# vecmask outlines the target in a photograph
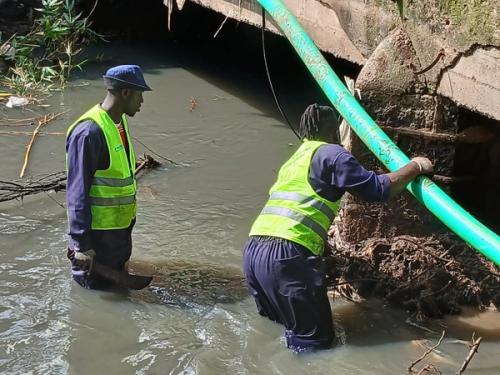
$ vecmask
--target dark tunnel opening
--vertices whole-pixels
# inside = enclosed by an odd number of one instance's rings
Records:
[[[245,80],[260,85],[268,100],[265,110],[276,118],[281,118],[273,100],[266,77],[262,53],[260,28],[230,19],[224,20],[226,16],[191,2],[185,2],[182,11],[178,10],[175,0],[170,2],[174,9],[170,15],[170,26],[169,30],[169,11],[162,0],[141,1],[135,0],[81,0],[76,3],[84,15],[90,13],[94,29],[104,35],[108,42],[154,43],[158,49],[168,45],[180,46],[181,50],[192,56],[199,56],[198,61],[191,59],[201,66],[209,65],[213,72],[235,82],[235,85],[245,85]],[[454,180],[447,190],[465,209],[495,231],[500,231],[499,211],[500,205],[500,123],[461,107],[459,111],[457,133],[464,133],[463,141],[456,142],[452,176]],[[273,82],[284,109],[294,125],[297,121],[305,105],[315,101],[326,104],[327,100],[286,39],[266,31],[266,52]],[[34,15],[29,10],[40,6],[40,0],[19,1],[7,0],[1,3],[0,30],[8,37],[8,29],[21,33],[27,30]],[[360,71],[361,67],[328,54],[323,54],[338,76],[356,78]],[[289,95],[295,95],[294,100],[290,100]]]
[[[224,20],[226,16],[191,2],[186,2],[180,12],[174,1],[170,2],[174,8],[170,17],[170,30],[168,27],[169,9],[159,0],[145,2],[134,0],[98,2],[92,18],[95,28],[110,40],[133,41],[153,41],[159,43],[174,43],[182,46],[186,51],[195,50],[209,60],[211,65],[221,67],[217,74],[240,75],[248,77],[256,77],[267,89],[269,96],[269,110],[274,112],[276,119],[280,116],[273,102],[266,78],[262,53],[260,28],[230,19]],[[500,189],[500,123],[463,108],[459,110],[458,133],[470,127],[482,127],[478,132],[490,134],[479,141],[456,142],[453,177],[456,181],[451,184],[448,191],[470,213],[495,231],[500,231],[500,222],[498,213],[500,209],[500,199],[497,194]],[[287,92],[302,92],[304,106],[314,101],[329,103],[286,39],[266,31],[266,53],[270,67],[272,79],[285,111],[290,113],[290,118],[297,121],[302,109],[288,107]],[[361,67],[328,54],[323,54],[339,77],[348,76],[355,79],[360,72]],[[89,12],[94,2],[83,3]]]
[[[459,183],[453,184],[451,191],[454,197],[472,214],[497,233],[500,231],[500,199],[499,195],[500,189],[500,123],[479,114],[460,107],[458,119],[458,133],[462,134],[461,141],[456,144],[454,175],[463,180]]]
[[[93,27],[108,40],[133,44],[152,43],[161,49],[172,45],[189,59],[190,69],[214,72],[207,79],[216,76],[225,81],[231,81],[240,89],[249,84],[260,87],[262,95],[266,95],[266,108],[261,109],[278,120],[282,118],[274,102],[266,75],[261,42],[261,29],[233,19],[224,20],[226,16],[191,2],[185,2],[180,12],[174,3],[170,21],[170,30],[168,26],[168,10],[161,0],[149,1],[144,3],[134,0],[99,2],[92,14]],[[307,105],[314,102],[327,105],[329,101],[316,83],[305,66],[286,39],[270,32],[265,32],[266,54],[273,84],[284,111],[293,126],[297,126],[301,114]],[[328,54],[323,54],[340,77],[347,76],[355,79],[361,67]],[[93,7],[94,2],[84,2],[84,12],[89,13]]]

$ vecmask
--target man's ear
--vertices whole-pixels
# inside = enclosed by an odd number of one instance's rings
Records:
[[[121,94],[122,98],[126,99],[126,98],[131,95],[130,94],[131,90],[128,88],[126,88],[121,90]]]

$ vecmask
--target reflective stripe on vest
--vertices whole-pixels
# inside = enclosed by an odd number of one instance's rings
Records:
[[[321,237],[323,241],[327,241],[328,235],[326,231],[317,223],[315,221],[304,215],[291,209],[282,207],[265,206],[261,212],[261,215],[267,215],[265,214],[276,215],[286,217],[291,219],[308,227],[315,232]]]
[[[333,221],[335,214],[332,209],[322,202],[312,197],[307,196],[299,193],[291,192],[280,192],[276,191],[271,193],[269,200],[288,200],[295,201],[299,203],[307,203],[307,205],[315,208],[320,211],[328,217],[330,221]]]
[[[131,176],[123,179],[116,178],[94,177],[92,181],[92,185],[101,186],[122,187],[129,185],[131,185],[134,181],[134,180]]]
[[[133,196],[117,197],[110,198],[96,197],[90,197],[89,199],[91,204],[95,206],[114,206],[131,204],[135,203],[136,199],[134,194]]]

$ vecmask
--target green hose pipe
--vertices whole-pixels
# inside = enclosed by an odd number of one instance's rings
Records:
[[[326,95],[334,106],[360,138],[375,155],[389,170],[394,171],[408,163],[409,159],[378,126],[347,89],[323,57],[321,53],[296,19],[286,7],[281,0],[257,0],[277,23]],[[407,188],[422,204],[455,233],[490,260],[500,267],[500,237],[469,214],[441,189],[429,179],[421,176],[410,183]]]

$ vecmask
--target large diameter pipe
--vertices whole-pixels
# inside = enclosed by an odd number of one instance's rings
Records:
[[[347,89],[323,57],[321,53],[297,20],[281,0],[258,0],[261,5],[271,16],[288,39],[315,79],[331,102],[360,138],[375,155],[389,170],[394,171],[408,163],[409,159],[378,126],[375,122]],[[426,177],[420,176],[410,183],[407,188],[425,207],[454,232],[496,265],[500,267],[500,237],[468,213],[432,181]]]

